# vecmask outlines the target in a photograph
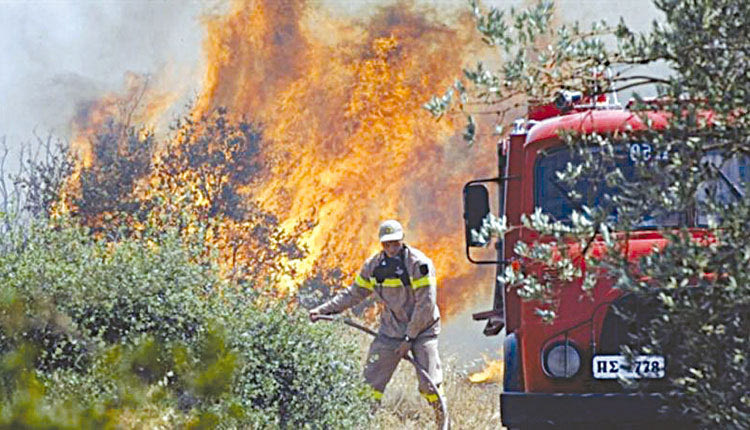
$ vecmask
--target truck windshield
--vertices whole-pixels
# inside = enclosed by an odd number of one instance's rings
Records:
[[[583,161],[580,155],[566,147],[545,150],[537,159],[534,172],[535,190],[535,205],[558,221],[568,222],[573,211],[582,212],[582,206],[607,208],[611,220],[617,220],[617,210],[610,202],[610,197],[619,194],[617,187],[608,186],[605,181],[598,178],[582,178],[572,187],[559,179],[557,173],[566,169],[567,164],[577,165]],[[699,201],[711,198],[715,203],[727,205],[745,197],[745,185],[750,179],[750,159],[746,156],[738,156],[725,160],[717,153],[712,153],[703,158],[704,163],[709,163],[714,167],[716,177],[701,184],[697,196]],[[615,148],[615,163],[628,181],[637,181],[636,161],[653,159],[665,155],[653,154],[650,144],[640,143],[633,143]],[[651,228],[674,227],[686,225],[688,219],[693,219],[698,226],[704,226],[708,219],[707,214],[700,212],[694,217],[688,217],[684,214],[676,213],[643,216],[639,228]],[[597,152],[599,148],[590,148],[591,153]],[[572,191],[576,198],[570,196]]]

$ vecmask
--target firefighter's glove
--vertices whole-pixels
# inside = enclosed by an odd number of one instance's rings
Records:
[[[311,322],[316,322],[322,314],[320,311],[320,307],[315,307],[317,308],[310,309],[309,312],[309,318]]]
[[[396,350],[396,354],[400,357],[404,357],[408,354],[411,349],[412,345],[412,340],[407,336],[406,335]]]

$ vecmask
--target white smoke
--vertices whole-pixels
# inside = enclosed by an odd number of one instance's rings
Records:
[[[71,120],[79,103],[95,99],[105,93],[122,90],[126,72],[155,76],[170,74],[159,82],[172,83],[164,91],[191,91],[184,85],[193,84],[193,91],[199,90],[201,49],[204,32],[199,19],[206,6],[205,2],[175,0],[167,1],[142,0],[114,2],[93,2],[82,0],[28,1],[0,2],[0,136],[5,136],[6,144],[16,151],[34,140],[34,134],[45,136],[50,133],[63,138],[69,138]]]

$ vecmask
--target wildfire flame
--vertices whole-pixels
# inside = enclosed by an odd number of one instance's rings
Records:
[[[159,93],[149,88],[149,78],[145,76],[130,72],[125,75],[125,90],[121,93],[110,93],[97,100],[84,102],[78,106],[77,113],[71,124],[73,137],[71,148],[81,162],[78,167],[90,167],[95,157],[91,143],[91,138],[101,131],[105,126],[106,121],[114,117],[122,119],[122,129],[138,124],[141,125],[152,126],[156,118],[163,114],[176,99],[176,95],[171,93]]]
[[[504,361],[501,359],[491,359],[483,354],[485,365],[483,369],[468,376],[468,380],[473,383],[481,384],[482,383],[501,383],[504,376]]]
[[[436,264],[439,287],[439,304],[445,316],[455,315],[462,307],[475,301],[479,290],[484,296],[492,284],[491,274],[468,263],[464,255],[461,188],[467,180],[494,174],[494,142],[480,142],[470,149],[461,140],[457,126],[448,117],[437,122],[420,106],[435,94],[441,93],[451,84],[470,53],[466,49],[473,37],[470,16],[453,17],[448,24],[436,18],[436,12],[419,10],[412,4],[385,7],[365,21],[331,16],[314,9],[303,0],[237,0],[226,15],[205,18],[208,35],[205,41],[206,65],[203,87],[192,111],[195,118],[219,107],[262,123],[264,143],[260,153],[266,167],[255,180],[241,188],[242,194],[282,220],[281,227],[290,234],[303,221],[313,219],[314,227],[301,239],[309,254],[294,265],[294,273],[285,281],[290,289],[320,268],[339,268],[348,276],[355,274],[366,257],[380,248],[375,235],[380,221],[394,217],[404,224],[407,242],[424,251]],[[99,120],[97,115],[78,127],[79,139],[93,132]],[[90,150],[83,159],[84,166],[92,162]],[[85,139],[76,145],[85,148]],[[153,182],[143,181],[140,188]]]

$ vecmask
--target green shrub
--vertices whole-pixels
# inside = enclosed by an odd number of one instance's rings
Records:
[[[349,428],[364,424],[369,417],[365,391],[359,375],[359,355],[354,344],[333,325],[312,325],[289,303],[261,297],[257,291],[219,279],[216,268],[194,254],[173,231],[113,242],[93,237],[87,230],[65,220],[48,224],[34,224],[23,234],[3,237],[11,251],[0,256],[0,340],[5,359],[10,360],[26,348],[35,352],[29,366],[15,372],[3,370],[2,423],[11,423],[32,411],[45,419],[40,426],[85,426],[81,416],[89,416],[104,427],[108,422],[143,421],[152,413],[173,426],[194,428],[233,427],[270,428]],[[52,415],[46,413],[68,404],[73,415]],[[35,376],[22,384],[16,373]],[[28,388],[38,385],[41,391]]]
[[[247,410],[274,410],[273,421],[264,421],[267,417],[253,417],[253,424],[285,428],[352,428],[364,423],[368,417],[367,391],[359,375],[360,369],[358,360],[351,358],[359,356],[356,344],[352,342],[342,343],[342,333],[334,326],[322,324],[311,325],[302,312],[289,313],[284,311],[282,303],[260,309],[251,307],[235,309],[234,326],[233,332],[239,335],[233,339],[242,358],[239,377],[240,383],[235,386],[235,393],[242,401],[242,407]]]

